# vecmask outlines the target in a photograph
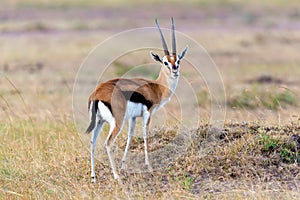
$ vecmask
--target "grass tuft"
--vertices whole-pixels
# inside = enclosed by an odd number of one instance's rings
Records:
[[[292,165],[299,162],[299,155],[295,148],[295,144],[289,140],[289,136],[298,130],[299,124],[296,122],[292,125],[268,127],[257,124],[227,124],[218,134],[211,131],[210,125],[204,125],[192,134],[193,139],[192,143],[184,153],[178,159],[171,163],[164,169],[149,173],[130,173],[124,172],[120,174],[123,185],[117,184],[114,180],[107,160],[96,161],[96,167],[98,182],[94,185],[89,184],[89,152],[82,145],[80,139],[76,133],[73,123],[54,118],[48,121],[43,121],[33,118],[33,121],[21,119],[14,121],[14,126],[0,124],[2,128],[0,135],[3,139],[0,150],[0,160],[2,164],[0,170],[0,185],[5,197],[10,198],[20,194],[23,198],[78,198],[84,193],[86,197],[105,198],[128,195],[132,198],[162,198],[162,194],[169,192],[170,196],[176,198],[176,193],[187,194],[195,194],[203,196],[209,195],[213,198],[237,188],[241,188],[241,184],[248,186],[255,185],[258,181],[262,181],[260,186],[282,180],[281,176],[292,185],[298,183],[294,177],[299,171],[300,165]],[[150,139],[150,151],[155,151],[169,143],[177,133],[172,128],[160,131]],[[137,137],[129,151],[144,152],[142,139]],[[122,144],[119,148],[124,148],[126,141],[118,140]],[[288,187],[287,190],[296,191]]]
[[[194,177],[192,177],[187,173],[184,177],[182,183],[182,185],[183,189],[187,190],[191,190],[193,185],[194,179]]]
[[[258,108],[266,108],[272,110],[277,110],[280,108],[288,106],[298,106],[298,101],[294,93],[290,92],[289,90],[277,91],[270,90],[264,89],[259,89],[261,85],[254,84],[251,89],[247,90],[243,90],[241,93],[233,95],[234,96],[229,97],[227,103],[230,107],[235,108],[255,109]]]
[[[270,135],[266,134],[260,134],[258,135],[259,139],[259,144],[261,145],[264,152],[268,152],[272,151],[278,147],[279,141],[279,140]]]

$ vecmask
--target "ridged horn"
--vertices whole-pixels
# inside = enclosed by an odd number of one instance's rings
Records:
[[[163,48],[164,50],[165,55],[169,55],[169,53],[167,45],[162,32],[158,24],[157,18],[156,20],[155,18],[155,22],[160,34]]]
[[[171,18],[172,22],[172,54],[175,55],[176,55],[176,45],[175,30],[173,17]]]

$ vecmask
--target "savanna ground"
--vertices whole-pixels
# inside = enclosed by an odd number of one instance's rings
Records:
[[[136,1],[127,2],[120,0],[110,2],[106,1],[100,4],[95,1],[70,1],[2,0],[0,10],[0,74],[0,139],[0,199],[92,199],[112,198],[125,199],[167,199],[171,198],[210,199],[300,199],[300,172],[299,141],[292,140],[300,133],[300,110],[299,106],[300,62],[299,52],[300,42],[300,4],[295,0],[253,1],[249,4],[242,1],[191,1],[183,3],[180,1],[161,3],[155,0],[143,3]],[[160,170],[149,173],[122,173],[119,183],[113,179],[107,160],[96,161],[97,183],[91,185],[89,175],[90,171],[88,146],[82,140],[73,120],[72,101],[72,88],[78,68],[92,48],[112,35],[127,29],[153,26],[154,18],[158,17],[163,28],[169,24],[170,15],[175,18],[177,30],[190,36],[206,49],[218,67],[226,90],[226,103],[227,107],[224,127],[220,130],[211,128],[209,124],[210,110],[210,95],[203,81],[199,80],[198,103],[201,113],[201,125],[191,131],[192,142],[181,156]],[[164,125],[150,140],[150,150],[167,145],[177,134],[176,130]],[[134,56],[114,63],[111,67],[114,76],[120,76],[136,62]],[[143,152],[143,144],[140,137],[136,136],[131,147],[132,151]],[[117,141],[119,148],[124,148],[126,137],[123,133]],[[150,60],[148,52],[142,59]]]

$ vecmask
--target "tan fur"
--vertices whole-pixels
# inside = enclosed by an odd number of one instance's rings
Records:
[[[91,181],[95,183],[94,153],[97,137],[103,126],[103,122],[108,122],[110,126],[109,135],[105,143],[108,156],[110,161],[113,174],[115,179],[118,179],[118,176],[112,155],[110,149],[124,125],[124,119],[129,120],[129,130],[127,143],[122,161],[122,170],[126,163],[126,157],[134,131],[137,117],[142,117],[143,125],[142,129],[143,133],[145,149],[145,164],[151,169],[148,153],[148,143],[147,136],[152,115],[169,101],[178,83],[179,71],[179,61],[177,63],[175,34],[174,27],[174,22],[172,17],[172,26],[173,32],[172,36],[173,54],[170,55],[162,33],[156,19],[156,24],[160,34],[165,54],[165,56],[161,57],[155,53],[150,52],[153,59],[162,64],[162,66],[157,80],[150,80],[139,78],[130,79],[122,78],[113,79],[98,85],[89,97],[89,106],[94,106],[89,108],[91,120],[90,124],[86,131],[87,134],[93,130],[93,134],[91,142]],[[179,54],[178,59],[182,59],[187,50],[187,46],[181,54]]]
[[[123,95],[121,91],[133,91],[137,92],[141,94],[149,101],[154,105],[148,110],[151,112],[155,106],[159,105],[162,100],[170,96],[170,91],[168,87],[167,77],[165,77],[169,75],[165,74],[169,70],[165,71],[165,67],[163,67],[157,80],[150,80],[138,78],[132,79],[119,78],[113,79],[103,83],[99,84],[89,98],[89,101],[93,101],[98,100],[110,104],[112,109],[112,113],[116,121],[116,127],[108,141],[108,144],[113,140],[120,130],[125,115],[126,109],[126,100]]]
[[[174,66],[177,58],[176,59],[176,55],[170,55],[172,56],[167,56],[168,61],[170,62],[172,66]]]

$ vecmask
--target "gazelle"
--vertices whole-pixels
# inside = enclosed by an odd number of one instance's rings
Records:
[[[91,139],[91,181],[95,183],[94,154],[96,140],[105,122],[109,124],[110,127],[108,136],[105,142],[105,146],[110,162],[113,174],[115,179],[118,179],[114,160],[111,154],[111,148],[122,129],[125,121],[129,120],[129,132],[126,146],[122,161],[122,169],[124,169],[126,165],[126,157],[134,132],[137,117],[142,117],[142,124],[145,155],[145,163],[148,168],[151,169],[148,157],[148,147],[147,134],[149,130],[149,125],[152,115],[159,109],[164,106],[166,102],[170,100],[178,83],[180,68],[180,61],[186,53],[187,46],[180,55],[176,55],[176,46],[174,22],[172,17],[172,54],[169,53],[166,42],[156,19],[155,22],[160,34],[161,40],[165,56],[161,57],[157,53],[150,52],[153,59],[162,64],[158,78],[155,80],[150,80],[139,78],[128,79],[122,78],[113,79],[98,85],[88,99],[88,107],[90,115],[90,124],[85,133],[93,132]]]

